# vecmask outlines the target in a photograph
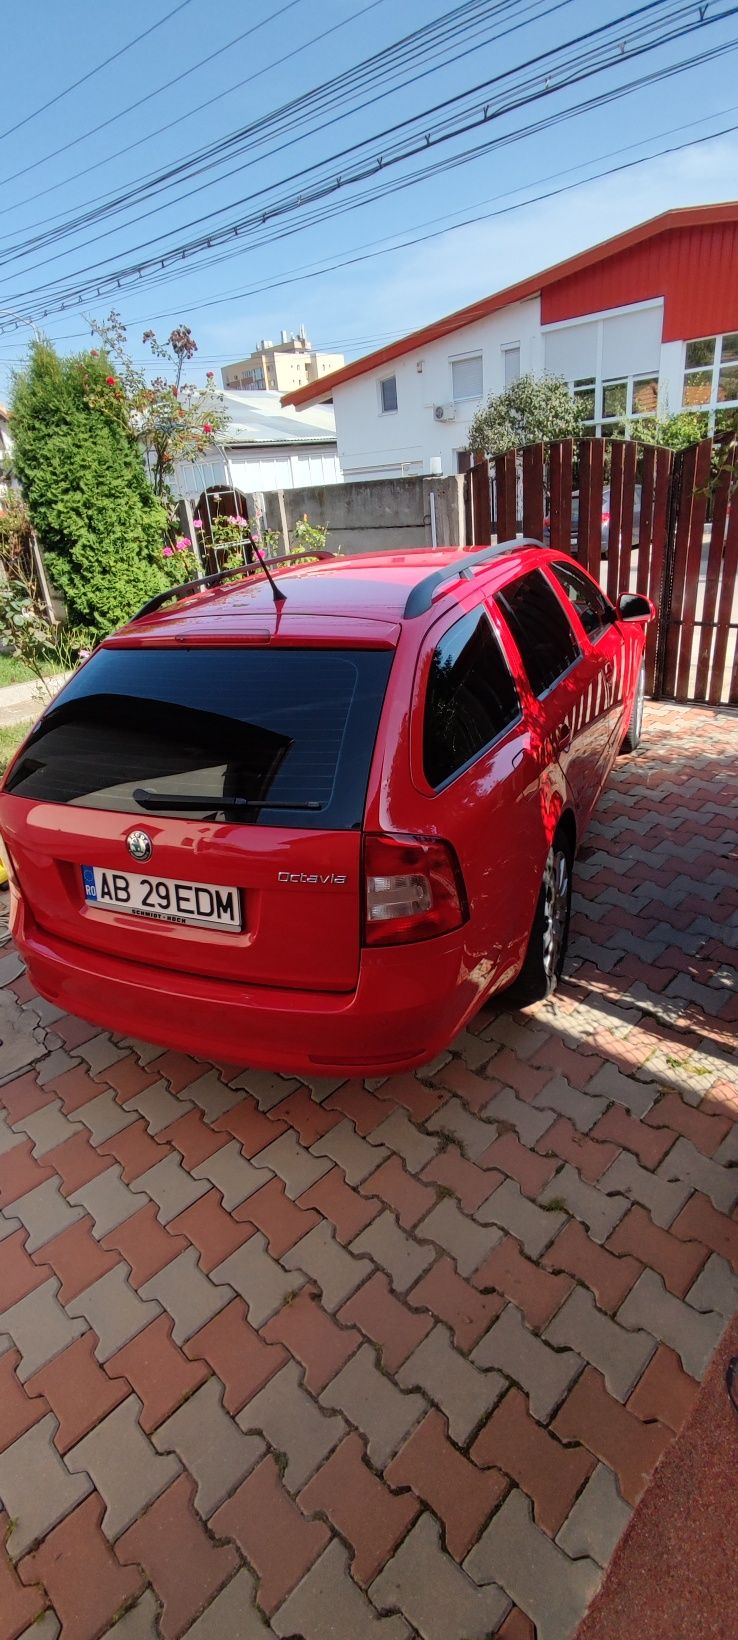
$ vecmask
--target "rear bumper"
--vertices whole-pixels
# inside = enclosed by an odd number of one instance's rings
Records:
[[[14,892],[11,929],[36,988],[47,1000],[105,1029],[191,1053],[197,1057],[291,1073],[372,1076],[416,1068],[432,1059],[457,1033],[481,1003],[480,991],[466,971],[463,941],[457,934],[418,945],[364,952],[357,990],[347,995],[248,986],[125,961],[60,940],[40,928]]]

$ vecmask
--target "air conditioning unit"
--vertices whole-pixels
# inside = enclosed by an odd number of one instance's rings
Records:
[[[443,404],[435,405],[433,409],[434,420],[438,422],[452,422],[455,418],[455,407],[454,403]]]

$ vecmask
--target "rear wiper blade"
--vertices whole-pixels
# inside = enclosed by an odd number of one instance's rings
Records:
[[[322,806],[319,801],[296,802],[275,801],[267,797],[250,799],[241,797],[231,798],[213,798],[196,794],[163,794],[137,787],[132,793],[133,799],[142,807],[153,809],[205,810],[215,812],[259,808],[290,811],[319,811]]]

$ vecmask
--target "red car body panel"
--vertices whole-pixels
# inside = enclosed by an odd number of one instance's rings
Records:
[[[275,827],[37,801],[0,789],[0,830],[11,862],[12,931],[40,994],[67,1010],[110,1029],[219,1060],[293,1072],[375,1074],[413,1067],[431,1059],[463,1027],[488,997],[514,979],[525,957],[546,856],[563,811],[570,813],[579,841],[619,749],[630,717],[645,641],[644,622],[617,620],[593,645],[570,602],[551,578],[582,655],[546,694],[537,699],[494,593],[526,572],[566,558],[528,546],[476,566],[472,555],[459,549],[341,559],[279,573],[288,601],[277,608],[265,577],[203,593],[138,620],[105,642],[105,650],[249,648],[394,651],[371,758],[361,827],[329,831],[297,824]],[[423,709],[433,653],[440,638],[468,612],[485,609],[514,678],[521,706],[520,718],[440,789],[430,787],[423,769]],[[464,920],[450,931],[408,944],[369,946],[362,939],[364,908],[363,837],[375,833],[442,840],[451,845],[463,875]],[[172,922],[142,922],[84,901],[81,866],[135,871],[126,839],[141,826],[152,840],[157,877],[236,886],[241,892],[243,927],[239,934]],[[453,562],[474,572],[443,584],[422,614],[405,618],[406,598],[424,577]]]

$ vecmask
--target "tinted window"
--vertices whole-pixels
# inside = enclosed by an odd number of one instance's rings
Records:
[[[453,625],[440,641],[433,655],[426,697],[423,754],[425,775],[430,785],[437,788],[472,760],[520,715],[520,706],[515,685],[489,620],[483,612],[473,611]]]
[[[550,566],[554,576],[573,605],[586,633],[593,642],[606,631],[616,617],[616,612],[605,594],[582,572],[564,563],[555,563]]]
[[[533,691],[539,697],[579,658],[580,651],[565,612],[552,588],[539,570],[534,570],[508,585],[498,595],[498,600],[517,645]]]
[[[392,376],[382,380],[380,384],[381,404],[382,412],[387,413],[396,412],[398,407],[396,376]]]
[[[8,790],[27,798],[130,813],[216,815],[252,824],[348,829],[361,825],[371,755],[392,655],[387,651],[359,651],[102,648],[71,681],[42,720],[8,781]],[[155,805],[133,795],[142,789],[165,800]],[[178,797],[203,800],[177,808]]]

